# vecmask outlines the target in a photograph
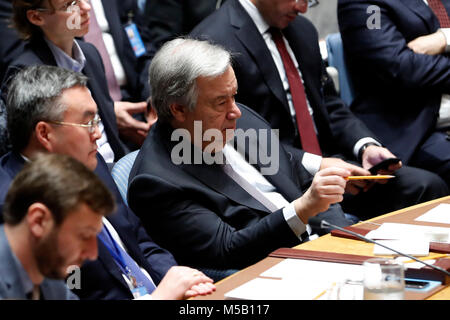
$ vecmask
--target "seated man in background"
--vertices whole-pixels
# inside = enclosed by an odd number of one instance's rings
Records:
[[[355,116],[337,94],[332,80],[327,74],[319,49],[317,31],[310,21],[299,14],[307,12],[307,0],[228,0],[222,7],[207,18],[191,32],[192,36],[206,39],[223,46],[234,54],[234,66],[239,85],[239,91],[236,97],[237,101],[249,106],[268,121],[273,129],[279,129],[280,138],[313,176],[318,170],[335,166],[350,170],[352,175],[370,175],[368,169],[385,159],[396,157],[386,148],[382,147],[379,139]],[[363,219],[370,218],[425,201],[448,195],[449,191],[442,179],[430,172],[416,168],[402,166],[401,162],[390,166],[382,173],[394,174],[397,178],[373,184],[363,179],[353,183],[347,183],[347,192],[341,205],[345,211]]]
[[[399,1],[395,0],[339,0],[338,5],[338,20],[347,64],[357,96],[351,106],[352,111],[392,150],[407,164],[437,173],[450,186],[450,42],[450,2],[438,0]]]
[[[180,299],[199,294],[206,294],[215,290],[211,280],[195,269],[178,266],[171,254],[153,242],[143,228],[139,220],[123,201],[103,159],[97,152],[96,140],[100,137],[97,107],[87,87],[87,79],[83,74],[52,66],[32,66],[24,69],[17,74],[11,83],[7,104],[8,113],[8,129],[10,133],[13,151],[0,158],[0,203],[2,203],[10,182],[28,159],[38,152],[47,152],[71,155],[96,173],[114,195],[117,209],[115,213],[103,220],[104,225],[99,237],[99,259],[85,264],[81,271],[81,289],[75,291],[83,299],[131,299],[141,294],[142,288],[155,299]]]
[[[4,211],[5,224],[0,227],[0,299],[62,300],[78,298],[67,288],[64,279],[67,275],[68,269],[74,266],[80,267],[85,260],[95,260],[97,256],[97,234],[102,230],[102,216],[114,211],[114,199],[110,192],[92,171],[76,160],[68,156],[62,155],[39,154],[30,162],[26,164],[13,181],[6,197]]]
[[[105,69],[109,92],[114,104],[119,132],[124,141],[130,149],[135,149],[140,147],[155,119],[156,114],[150,108],[147,114],[147,100],[150,95],[148,81],[148,67],[155,50],[151,41],[144,36],[148,36],[144,29],[141,14],[138,9],[136,0],[90,0],[91,10],[89,31],[84,36],[84,40],[92,44],[99,50]]]
[[[158,120],[150,132],[139,153],[130,174],[128,200],[130,207],[141,219],[144,225],[156,241],[171,251],[180,263],[195,266],[219,268],[240,268],[256,262],[277,248],[297,245],[308,238],[308,221],[316,216],[342,226],[351,225],[338,205],[331,205],[342,200],[346,182],[344,178],[350,174],[348,170],[340,168],[328,168],[317,173],[310,186],[303,187],[304,181],[310,181],[311,177],[302,166],[293,165],[292,159],[279,144],[278,138],[263,119],[245,106],[236,104],[234,98],[238,89],[232,66],[229,52],[208,42],[185,39],[176,39],[166,43],[154,57],[149,70],[149,79],[152,89],[152,106],[157,110]],[[232,145],[235,128],[241,129],[236,136],[237,150]],[[244,129],[249,135],[249,140],[241,134]],[[223,165],[223,155],[231,165]],[[273,161],[266,161],[265,156],[270,154]],[[325,230],[312,230],[323,234]]]

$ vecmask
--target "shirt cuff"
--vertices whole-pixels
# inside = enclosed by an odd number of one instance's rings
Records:
[[[450,52],[450,28],[440,28],[439,31],[441,31],[444,35],[446,39],[446,45],[445,52]]]
[[[322,157],[314,154],[305,152],[302,159],[302,164],[309,173],[314,176],[319,170],[321,165]]]
[[[358,158],[359,151],[363,145],[364,146],[367,143],[373,143],[379,146],[382,146],[381,143],[370,137],[366,137],[359,140],[355,145],[353,151],[354,156],[357,158]]]
[[[295,211],[294,205],[292,201],[291,203],[284,207],[283,210],[283,215],[287,223],[296,236],[301,240],[299,241],[303,241],[307,238],[303,239],[302,234],[306,231],[309,236],[311,233],[311,228],[308,223],[305,225],[297,215]]]

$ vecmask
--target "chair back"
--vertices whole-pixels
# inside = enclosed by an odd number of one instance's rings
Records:
[[[328,35],[325,40],[326,41],[328,56],[328,64],[338,70],[339,86],[339,91],[341,99],[349,106],[352,102],[354,98],[354,91],[350,76],[346,65],[342,41],[340,33],[334,33]]]
[[[127,201],[127,197],[128,181],[130,172],[135,160],[139,150],[131,152],[120,159],[116,162],[111,171],[111,174],[125,203],[128,205]]]

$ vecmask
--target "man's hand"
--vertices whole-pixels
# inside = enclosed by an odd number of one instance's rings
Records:
[[[306,224],[309,218],[318,214],[319,213],[327,210],[331,204],[343,201],[343,195],[345,191],[346,181],[344,178],[350,175],[351,171],[346,169],[335,167],[331,167],[319,171],[315,175],[311,185],[304,195],[294,201],[294,207],[297,214],[302,221]]]
[[[386,159],[391,158],[396,158],[387,148],[372,145],[367,147],[364,152],[362,156],[362,162],[363,168],[369,169],[373,166]],[[391,174],[402,167],[402,163],[401,162],[390,165],[387,170],[382,170],[378,173],[383,174]]]
[[[154,121],[151,123],[137,120],[132,117],[133,114],[142,113],[146,113],[147,109],[147,102],[140,102],[136,103],[121,101],[117,101],[113,103],[116,116],[118,128],[121,135],[122,135],[132,142],[140,146],[143,142],[150,128]]]
[[[345,169],[349,171],[351,176],[366,175],[372,174],[367,170],[358,166],[346,162],[341,159],[337,158],[323,158],[322,160],[320,170],[331,167],[337,167]],[[365,192],[371,188],[372,183],[365,180],[352,180],[346,184],[346,192],[350,193],[354,195],[358,194],[362,190]]]
[[[175,266],[171,267],[152,294],[151,293],[152,299],[159,300],[178,300],[185,299],[199,295],[205,295],[210,294],[215,291],[216,288],[211,279],[198,270],[182,266]]]
[[[447,44],[447,40],[443,32],[438,30],[434,33],[429,35],[419,37],[411,41],[407,45],[411,50],[418,54],[436,55],[440,54],[444,52]]]

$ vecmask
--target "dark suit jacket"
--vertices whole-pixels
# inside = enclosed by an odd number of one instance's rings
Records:
[[[12,7],[11,0],[0,0],[0,34],[2,35],[2,39],[0,49],[0,81],[2,80],[9,64],[19,55],[21,54],[24,49],[24,42],[20,38],[16,30],[10,27],[11,21],[12,11]]]
[[[137,6],[136,1],[124,0],[126,1],[114,0],[102,0],[105,16],[107,20],[117,53],[124,69],[127,79],[127,84],[125,88],[122,88],[123,100],[136,102],[141,101],[146,101],[150,95],[150,91],[148,81],[148,67],[155,50],[151,42],[146,41],[145,35],[146,35]],[[137,26],[143,39],[146,43],[147,53],[138,58],[135,55],[125,31],[124,28],[128,22],[128,13],[133,14],[133,21]]]
[[[16,262],[5,234],[4,227],[0,225],[0,299],[20,299],[22,300],[27,299],[25,290],[23,286],[19,271],[17,268]],[[67,287],[64,280],[59,280],[44,278],[43,282],[40,285],[40,289],[42,294],[42,298],[46,300],[77,300],[78,298]]]
[[[235,54],[233,67],[238,81],[239,89],[235,100],[250,107],[265,118],[274,129],[280,129],[280,137],[282,141],[296,147],[301,147],[289,110],[286,94],[274,62],[264,40],[250,17],[237,0],[228,0],[221,8],[207,18],[192,31],[191,35],[200,38],[205,38],[222,45]],[[354,144],[363,137],[374,136],[359,119],[355,117],[338,97],[331,78],[327,74],[319,51],[317,31],[313,25],[304,17],[298,16],[286,29],[282,30],[291,47],[298,62],[303,78],[308,99],[314,112],[314,119],[318,132],[319,142],[324,155],[343,153],[352,159]]]
[[[109,94],[102,61],[100,55],[94,46],[88,43],[81,41],[77,41],[86,58],[86,64],[82,72],[89,78],[88,86],[97,105],[100,116],[104,125],[107,137],[115,156],[115,161],[124,156],[125,152],[124,147],[119,138],[113,102]],[[3,95],[7,94],[7,89],[8,81],[21,69],[27,66],[36,65],[48,65],[57,66],[56,61],[50,49],[43,38],[38,37],[27,43],[25,50],[9,67],[2,86]]]
[[[95,172],[115,196],[117,210],[107,218],[116,230],[132,258],[149,273],[157,286],[170,267],[177,265],[171,254],[157,245],[146,232],[137,216],[126,206],[110,174],[107,166],[102,157],[98,155],[98,164]],[[101,241],[98,241],[98,260],[86,262],[81,269],[81,289],[73,291],[82,299],[129,299],[133,298],[128,286],[124,280],[121,272],[108,250]],[[23,158],[15,153],[9,153],[0,159],[0,204],[3,204],[9,186],[15,176],[23,166],[24,162]]]
[[[339,25],[343,41],[347,63],[354,84],[356,96],[351,108],[379,137],[386,146],[407,164],[416,149],[435,127],[442,93],[450,93],[450,58],[448,54],[434,55],[415,54],[406,44],[417,37],[434,33],[439,27],[439,23],[429,7],[421,0],[340,0],[338,7]],[[366,22],[372,14],[365,13],[369,5],[377,5],[380,9],[380,29],[369,29]],[[448,13],[450,13],[450,1],[443,1]]]
[[[128,196],[128,202],[133,211],[140,217],[145,227],[160,244],[172,252],[179,263],[193,266],[223,268],[239,268],[254,263],[279,247],[292,247],[300,242],[288,225],[283,216],[281,209],[272,213],[246,192],[221,170],[218,164],[174,164],[171,159],[171,152],[176,143],[171,141],[172,127],[158,121],[147,137],[137,157],[131,172]],[[309,175],[304,169],[292,165],[290,155],[280,147],[279,170],[276,174],[266,177],[288,201],[292,201],[302,195],[299,182]],[[237,127],[244,129],[270,129],[269,125],[252,110],[240,105],[242,116],[237,122]],[[332,214],[335,218],[344,216],[338,207]],[[258,142],[254,145],[267,149]],[[261,168],[260,162],[254,166]],[[244,147],[239,144],[238,149]]]
[[[163,1],[157,0],[147,0],[145,7],[145,15],[151,39],[153,40],[156,47],[159,48],[166,42],[180,36],[186,35],[199,23],[216,9],[217,0],[167,0]]]

